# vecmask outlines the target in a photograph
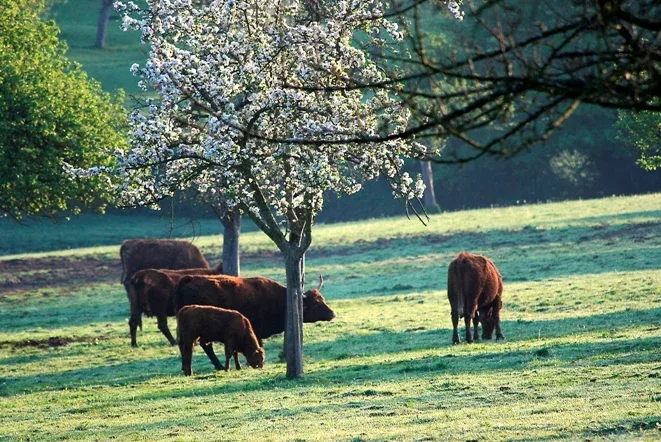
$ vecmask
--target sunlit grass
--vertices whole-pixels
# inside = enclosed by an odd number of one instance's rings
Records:
[[[126,294],[117,282],[45,288],[0,296],[0,437],[9,440],[102,440],[112,438],[123,440],[421,440],[658,439],[661,416],[661,237],[659,195],[448,213],[432,217],[429,227],[402,218],[317,227],[307,264],[309,275],[324,274],[324,294],[339,316],[333,323],[305,324],[305,378],[293,382],[284,378],[285,366],[279,359],[282,336],[266,341],[267,361],[264,369],[217,374],[198,348],[193,356],[194,377],[182,376],[177,348],[167,345],[153,318],[144,318],[137,350],[129,347]],[[460,249],[488,253],[500,268],[505,280],[503,326],[507,341],[452,346],[449,307],[446,296],[447,265]],[[241,264],[246,275],[263,274],[283,280],[282,263],[259,233],[247,233],[241,243],[250,252]],[[76,339],[67,346],[50,348],[14,347],[11,343],[54,336]],[[61,252],[73,258],[90,253],[117,257],[117,246]],[[206,254],[220,251],[221,237],[206,236],[195,239]]]

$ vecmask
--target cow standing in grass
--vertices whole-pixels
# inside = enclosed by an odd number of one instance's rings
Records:
[[[177,344],[168,327],[167,322],[167,316],[175,316],[177,312],[174,307],[174,290],[181,277],[188,275],[208,275],[223,274],[222,262],[215,267],[173,270],[157,269],[148,269],[137,271],[129,281],[129,290],[130,316],[129,323],[132,347],[137,347],[136,336],[137,327],[143,328],[141,319],[143,313],[150,317],[155,316],[160,330],[172,345]]]
[[[495,328],[496,334],[496,339],[504,339],[501,329],[500,320],[500,311],[502,307],[502,294],[503,288],[502,277],[495,265],[490,259],[484,256],[462,252],[449,264],[448,275],[448,298],[450,302],[453,327],[453,344],[459,344],[458,324],[460,316],[464,317],[466,332],[466,343],[472,343],[471,320],[474,326],[474,339],[478,340],[478,324],[482,323],[482,339],[491,339]]]

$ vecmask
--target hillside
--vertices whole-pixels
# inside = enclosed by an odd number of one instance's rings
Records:
[[[330,323],[305,324],[306,376],[298,382],[284,379],[285,366],[279,359],[282,337],[266,340],[267,361],[264,369],[216,374],[198,347],[193,355],[194,377],[183,377],[177,348],[167,346],[153,319],[144,317],[137,350],[129,348],[126,295],[119,281],[117,246],[122,239],[120,226],[82,230],[75,241],[90,248],[0,258],[0,427],[0,440],[81,440],[306,440],[363,441],[381,440],[658,439],[661,363],[661,194],[456,212],[433,216],[428,227],[401,217],[361,222],[316,226],[307,264],[309,275],[323,274],[326,281],[323,292],[338,318]],[[445,293],[448,263],[461,249],[483,253],[494,259],[505,279],[503,331],[508,341],[452,346],[449,307]],[[263,234],[254,232],[242,235],[244,274],[284,279],[283,262]],[[195,242],[213,262],[218,258],[223,236],[196,236]],[[94,247],[98,241],[110,241],[101,231],[116,233],[115,246]],[[15,230],[11,240],[21,244],[21,230]]]

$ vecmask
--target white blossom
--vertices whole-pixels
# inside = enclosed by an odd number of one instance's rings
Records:
[[[386,73],[352,43],[357,32],[365,29],[368,19],[379,35],[401,40],[403,31],[383,17],[387,9],[380,1],[360,0],[329,2],[327,17],[322,23],[307,19],[303,0],[284,2],[277,0],[214,0],[205,8],[189,0],[147,0],[148,8],[139,11],[132,5],[115,4],[124,13],[123,28],[140,29],[142,40],[150,45],[149,57],[141,69],[136,62],[130,69],[143,89],[153,88],[159,99],[147,101],[147,108],[130,114],[130,150],[118,152],[118,167],[112,172],[122,180],[119,189],[125,205],[148,205],[181,189],[193,187],[202,192],[223,194],[229,207],[240,206],[256,218],[263,215],[264,208],[283,218],[299,209],[315,215],[322,209],[325,191],[348,195],[359,191],[364,181],[386,176],[396,196],[407,199],[421,197],[425,185],[402,171],[404,158],[417,156],[425,147],[413,141],[396,138],[380,142],[377,137],[406,130],[410,114],[385,90],[366,92],[350,87],[355,80],[363,83],[387,81]],[[102,168],[86,171],[88,175],[111,172]],[[448,8],[455,13],[456,2],[448,2]],[[374,44],[384,41],[374,36]]]

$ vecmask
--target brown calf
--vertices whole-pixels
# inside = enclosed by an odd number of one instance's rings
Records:
[[[230,360],[233,355],[237,371],[242,369],[237,356],[239,352],[243,353],[249,365],[254,368],[262,368],[266,354],[258,342],[249,320],[239,312],[210,306],[191,305],[181,308],[177,315],[178,326],[177,330],[182,363],[182,369],[187,376],[192,375],[192,353],[195,342],[199,340],[202,345],[216,341],[224,343],[225,347],[225,367],[218,360],[212,361],[216,369],[228,371]]]

